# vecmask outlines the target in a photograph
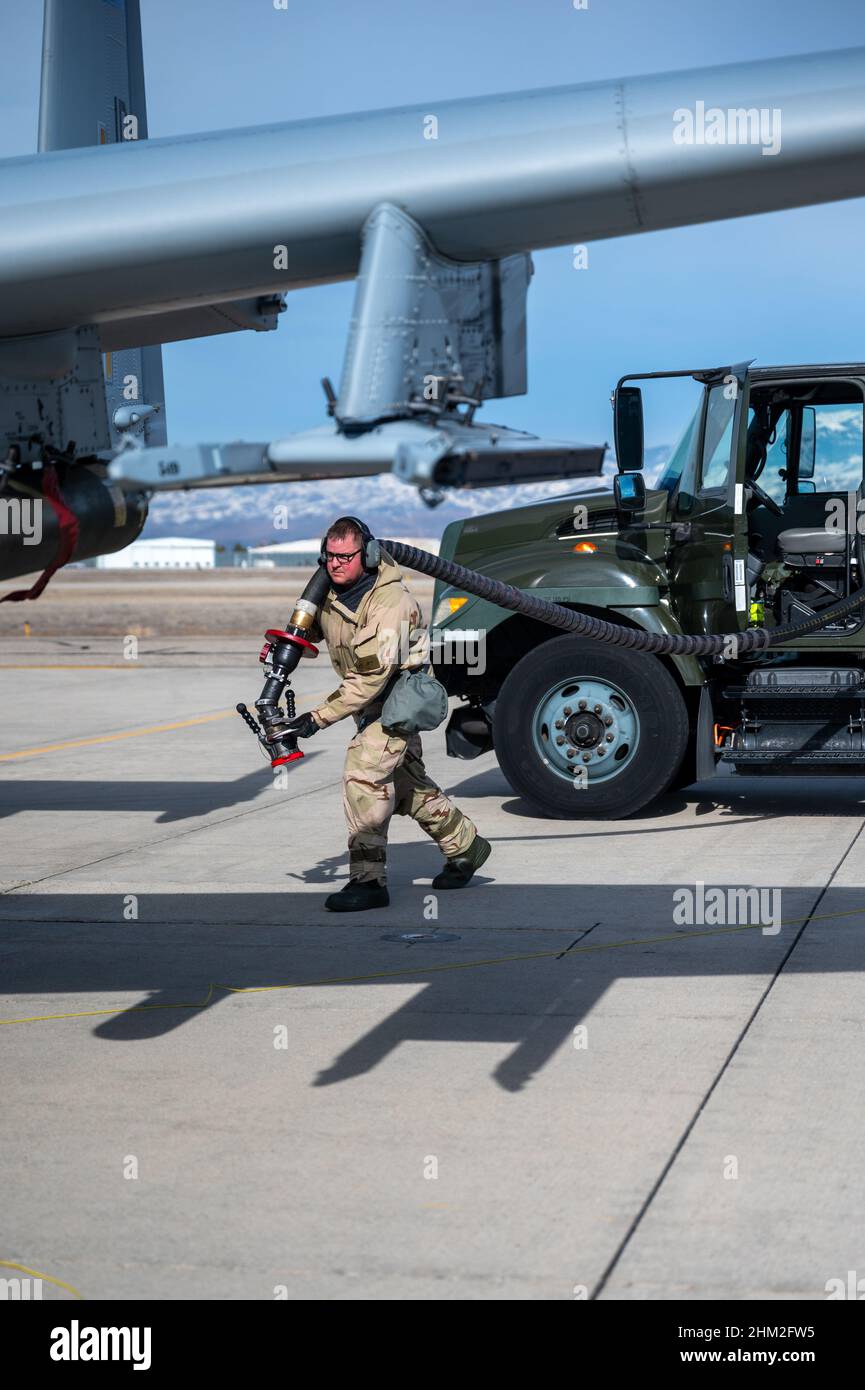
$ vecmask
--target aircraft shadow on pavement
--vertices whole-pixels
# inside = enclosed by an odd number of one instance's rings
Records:
[[[99,1039],[141,1043],[194,1024],[198,1014],[230,997],[224,986],[247,989],[275,986],[346,988],[416,985],[411,997],[336,1053],[324,1042],[313,1085],[344,1083],[381,1065],[407,1041],[512,1045],[491,1074],[495,1084],[513,1093],[524,1088],[563,1046],[577,1046],[575,1031],[610,988],[623,981],[668,978],[681,982],[676,997],[664,991],[665,1029],[682,1029],[682,1047],[690,1046],[702,1019],[688,982],[695,977],[740,976],[754,1007],[795,942],[799,946],[783,969],[813,973],[861,970],[865,961],[865,888],[779,887],[780,898],[763,900],[780,914],[780,930],[719,928],[674,922],[674,885],[579,883],[577,858],[574,882],[550,885],[480,882],[456,894],[439,894],[439,920],[425,922],[422,909],[429,886],[410,882],[414,869],[430,874],[429,846],[398,845],[392,853],[392,906],[385,911],[338,917],[323,910],[323,896],[291,892],[138,895],[138,921],[123,922],[121,894],[5,895],[0,902],[0,954],[5,992],[38,997],[38,1007],[4,1008],[4,1015],[25,1017],[113,1006],[110,994],[140,995],[135,1003],[104,1019],[67,1019],[54,1028],[90,1026]],[[269,1021],[290,1023],[295,990],[259,993],[249,1007],[261,1008]],[[457,941],[385,941],[385,932],[453,933]],[[634,1007],[626,991],[613,1007],[613,1018]],[[588,1029],[614,1026],[603,1011]]]
[[[196,818],[251,802],[274,787],[274,773],[262,758],[260,768],[233,780],[168,781],[164,779],[142,780],[80,780],[55,781],[44,779],[3,780],[0,817],[9,817],[21,811],[68,811],[76,813],[157,812],[154,824],[167,824]],[[314,752],[305,756],[315,759],[319,754]]]
[[[458,801],[489,797],[504,798],[500,808],[511,816],[562,827],[556,835],[579,837],[586,834],[651,834],[652,822],[669,820],[691,806],[699,817],[720,809],[723,816],[739,815],[744,821],[794,815],[865,815],[865,779],[815,779],[809,784],[797,778],[718,778],[666,795],[630,821],[569,821],[543,816],[522,799],[514,795],[499,769],[493,768],[457,782],[446,782],[448,794]],[[274,773],[263,760],[261,767],[232,780],[172,781],[161,780],[3,779],[0,818],[28,811],[67,811],[75,813],[157,812],[154,824],[172,824],[252,802],[274,787]],[[329,882],[333,872],[329,861],[324,861],[300,875],[307,882]],[[304,753],[307,760],[319,757],[321,749]],[[287,777],[302,776],[302,769],[288,769]],[[689,828],[678,823],[668,828],[678,831]],[[309,791],[298,779],[297,792]]]

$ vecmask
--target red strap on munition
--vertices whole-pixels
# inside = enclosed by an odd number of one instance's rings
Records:
[[[55,558],[29,590],[17,590],[0,597],[0,602],[36,599],[43,591],[55,572],[68,562],[74,552],[79,534],[79,521],[75,514],[64,502],[60,493],[57,473],[53,463],[43,469],[43,496],[52,506],[57,517],[59,531],[57,552]]]

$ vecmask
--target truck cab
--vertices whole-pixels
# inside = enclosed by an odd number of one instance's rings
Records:
[[[613,490],[577,493],[450,525],[443,535],[441,555],[557,603],[645,631],[726,636],[721,653],[709,657],[649,655],[551,629],[438,583],[434,599],[432,652],[439,678],[460,701],[447,727],[448,752],[467,759],[493,747],[509,782],[531,808],[563,819],[633,815],[669,788],[714,774],[721,762],[737,773],[834,775],[865,772],[865,608],[822,626],[812,620],[863,585],[863,414],[865,365],[851,364],[764,368],[741,364],[714,370],[623,377],[614,392],[617,473]],[[643,408],[662,382],[686,377],[696,398],[675,444],[645,478]],[[750,627],[795,624],[811,619],[810,634],[760,652],[742,652],[736,638]]]

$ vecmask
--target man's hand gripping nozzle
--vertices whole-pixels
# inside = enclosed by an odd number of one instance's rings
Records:
[[[301,759],[305,754],[298,748],[296,734],[289,726],[295,719],[295,698],[289,679],[302,657],[317,657],[318,649],[305,635],[314,625],[330,584],[326,569],[321,565],[296,603],[285,630],[267,629],[259,660],[265,664],[266,678],[260,697],[255,703],[258,719],[253,716],[245,704],[239,703],[236,708],[250,729],[256,734],[262,749],[273,767]],[[279,707],[284,692],[285,696],[285,710]]]

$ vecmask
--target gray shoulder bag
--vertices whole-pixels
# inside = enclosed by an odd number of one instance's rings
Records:
[[[446,717],[448,706],[447,693],[441,683],[428,671],[421,669],[402,671],[385,699],[380,718],[382,725],[397,734],[408,735],[437,728]]]

